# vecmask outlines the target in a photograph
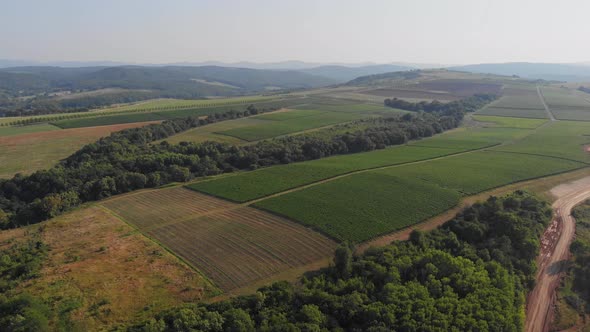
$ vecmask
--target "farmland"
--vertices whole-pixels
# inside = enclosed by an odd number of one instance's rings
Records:
[[[572,91],[559,88],[553,88],[545,87],[542,91],[547,103],[551,109],[552,112],[557,119],[563,120],[586,121],[590,121],[590,102]]]
[[[519,181],[571,170],[585,166],[581,163],[545,157],[525,155],[516,156],[512,154],[482,151],[413,164],[394,167],[357,174],[257,202],[255,206],[299,221],[341,240],[361,242],[382,234],[400,229],[416,223],[442,212],[457,204],[461,195],[471,195],[485,190]]]
[[[265,120],[268,122],[246,127],[235,128],[219,132],[221,134],[238,138],[247,141],[255,141],[307,130],[335,124],[354,120],[362,118],[362,114],[353,113],[327,112],[307,110],[297,110],[282,114],[263,115],[253,118]]]
[[[86,128],[60,130],[48,125],[39,125],[20,127],[19,134],[8,136],[0,136],[0,178],[8,178],[17,173],[30,173],[37,170],[46,169],[55,164],[60,160],[68,156],[86,144],[94,142],[101,137],[106,136],[113,132],[122,130],[128,128],[139,127],[154,122],[141,122],[143,123],[120,124],[116,125]],[[38,129],[50,129],[47,131],[25,133],[32,127],[38,127]],[[18,128],[8,127],[3,127],[0,131],[16,130]]]
[[[234,290],[254,282],[270,278],[276,274],[310,264],[330,256],[336,244],[323,236],[288,220],[248,207],[237,205],[181,188],[173,188],[161,190],[144,192],[109,200],[101,204],[149,236],[168,248],[208,277],[216,286],[225,291]]]
[[[532,130],[526,129],[493,127],[489,128],[476,127],[478,128],[463,128],[425,139],[416,141],[404,146],[391,147],[386,149],[362,153],[337,156],[311,161],[271,167],[227,177],[199,182],[189,186],[193,189],[239,202],[243,202],[256,199],[286,190],[347,173],[361,170],[400,164],[435,158],[470,150],[493,146],[503,142],[518,139],[530,134]],[[526,120],[513,119],[513,124],[517,126]]]
[[[499,127],[511,128],[526,129],[534,129],[540,126],[546,122],[546,120],[540,119],[520,118],[516,118],[496,116],[492,116],[474,115],[472,118],[477,121],[494,124],[494,126]]]

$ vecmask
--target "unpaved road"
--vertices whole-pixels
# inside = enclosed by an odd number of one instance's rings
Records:
[[[531,332],[549,331],[552,315],[552,309],[555,297],[555,292],[563,275],[563,263],[567,261],[570,255],[569,248],[575,234],[575,222],[570,213],[574,206],[590,198],[590,176],[567,184],[560,185],[552,189],[551,193],[558,198],[553,204],[555,215],[552,222],[543,235],[541,245],[541,251],[538,261],[537,284],[527,297],[527,304],[525,330]]]
[[[548,116],[551,122],[552,121],[557,121],[553,114],[546,103],[543,95],[541,90],[539,86],[537,86],[537,89],[538,95],[543,105]]]

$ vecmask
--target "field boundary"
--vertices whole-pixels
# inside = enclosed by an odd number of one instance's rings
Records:
[[[541,90],[540,86],[537,85],[537,92],[540,99],[543,105],[548,116],[550,121],[558,121],[553,114],[548,106],[546,102],[542,91]]]
[[[119,220],[131,227],[135,231],[131,234],[138,234],[142,236],[151,241],[162,248],[168,252],[185,265],[196,272],[200,275],[213,287],[214,292],[219,294],[212,294],[212,296],[216,296],[220,295],[224,293],[211,279],[196,267],[181,257],[175,252],[159,241],[155,239],[147,234],[141,231],[139,228],[122,217],[115,212],[111,210],[99,203],[94,205],[98,207]]]

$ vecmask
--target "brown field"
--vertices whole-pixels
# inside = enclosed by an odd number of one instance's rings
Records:
[[[53,312],[59,312],[61,317],[53,317],[53,326],[59,321],[72,325],[72,330],[96,330],[145,319],[166,308],[202,300],[215,294],[215,289],[198,273],[159,246],[143,236],[102,208],[94,206],[77,210],[41,224],[43,228],[42,239],[50,248],[39,277],[25,282],[18,288],[42,299],[51,306]],[[6,241],[9,236],[14,239],[26,239],[27,231],[0,231],[0,241]],[[33,232],[40,225],[34,225],[25,229]]]
[[[0,137],[0,178],[9,178],[18,173],[30,173],[42,169],[47,169],[53,166],[60,160],[67,157],[82,147],[83,145],[91,143],[113,132],[129,128],[141,127],[151,123],[158,123],[159,121],[145,122],[104,126],[58,130]]]
[[[364,91],[362,93],[389,98],[396,97],[400,99],[427,100],[452,101],[459,99],[459,98],[443,91],[438,92],[413,89],[401,89],[383,88]]]
[[[235,290],[266,279],[271,280],[273,276],[285,277],[289,270],[295,270],[300,272],[300,268],[331,257],[336,246],[335,242],[303,226],[271,214],[249,207],[232,203],[182,188],[176,188],[148,191],[109,200],[101,204],[131,223],[201,271],[221,289],[225,291]]]
[[[501,95],[502,84],[491,83],[480,81],[455,80],[451,79],[439,79],[441,80],[436,80],[420,82],[416,87],[418,89],[432,91],[444,91],[459,98],[468,97],[477,94],[494,94]]]

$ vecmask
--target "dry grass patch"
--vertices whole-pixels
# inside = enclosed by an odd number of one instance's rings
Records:
[[[45,300],[52,308],[58,317],[54,317],[54,324],[65,324],[75,330],[92,330],[111,327],[148,318],[163,309],[184,303],[198,301],[213,294],[213,289],[205,279],[189,267],[167,252],[100,207],[91,207],[74,211],[42,224],[42,239],[49,246],[50,250],[42,268],[40,277],[31,280],[21,285],[21,289]]]
[[[129,128],[141,127],[151,123],[158,123],[159,121],[147,122],[115,125],[72,129],[56,130],[19,135],[0,137],[0,178],[9,178],[18,173],[31,173],[38,170],[50,168],[60,160],[67,157],[85,145],[94,142],[100,138],[108,135],[113,132]]]

